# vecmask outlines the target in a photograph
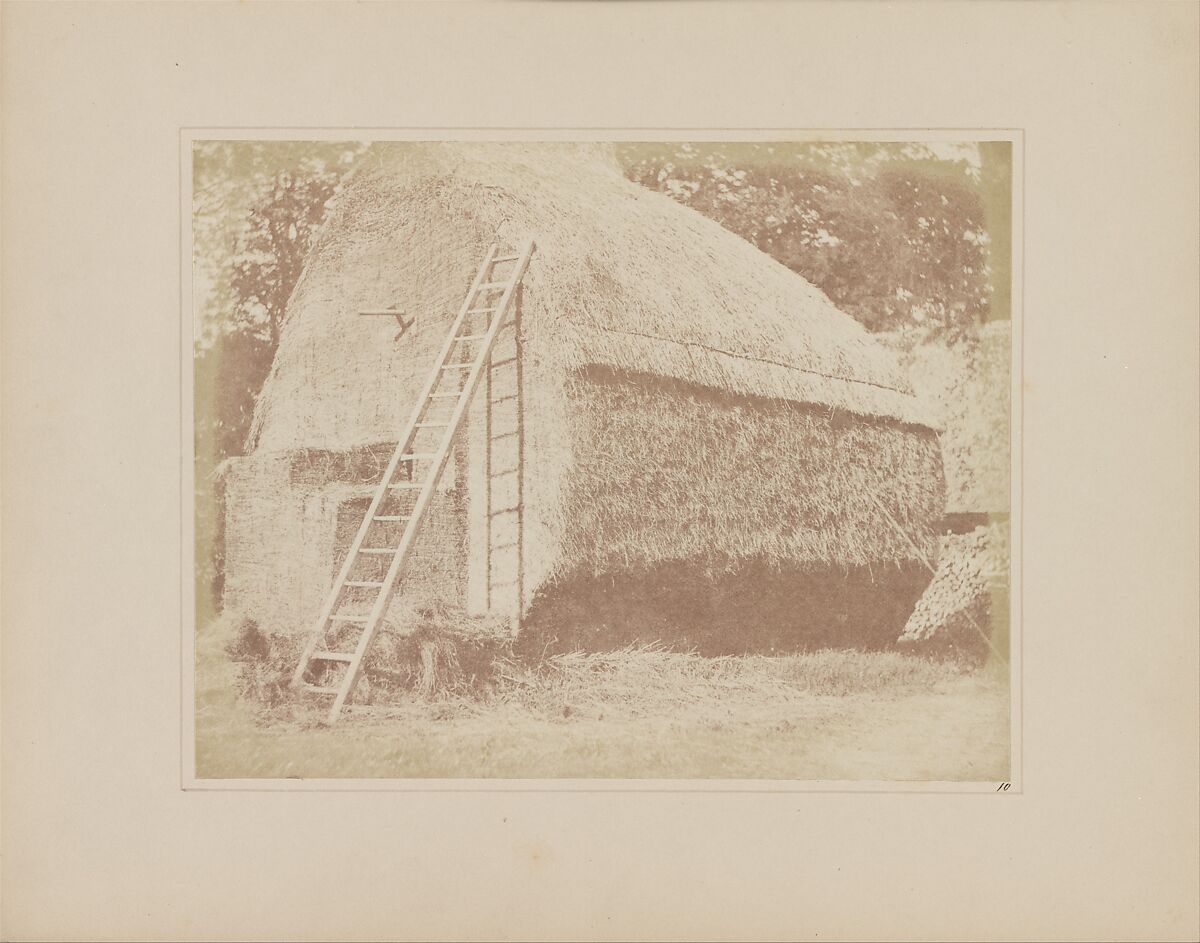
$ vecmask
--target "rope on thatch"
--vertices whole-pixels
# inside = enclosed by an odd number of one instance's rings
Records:
[[[658,342],[679,344],[738,359],[744,361],[793,370],[832,380],[850,383],[857,383],[904,395],[911,395],[909,391],[896,386],[848,375],[824,372],[765,357],[749,355],[694,341],[678,341],[674,339],[636,330],[604,328],[608,333],[639,337]]]

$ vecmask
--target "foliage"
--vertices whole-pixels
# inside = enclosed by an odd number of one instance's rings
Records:
[[[686,204],[742,236],[821,288],[834,303],[872,330],[883,331],[920,323],[935,334],[961,335],[990,316],[1007,317],[1007,311],[994,310],[989,232],[997,206],[1007,209],[1006,151],[916,145],[862,142],[844,143],[629,144],[620,146],[621,159],[631,179]]]
[[[235,300],[233,329],[267,340],[273,348],[277,343],[288,299],[299,277],[314,236],[336,187],[337,173],[324,171],[309,177],[297,177],[287,172],[277,173],[263,202],[252,208],[234,263],[232,283]]]
[[[207,455],[215,462],[240,452],[253,410],[254,400],[273,358],[287,304],[328,204],[335,195],[340,181],[364,146],[334,142],[252,142],[218,141],[198,143],[194,155],[194,270],[196,305],[197,456]]]
[[[283,261],[302,255],[337,185],[365,149],[365,144],[349,142],[209,141],[196,143],[193,153],[193,279],[195,299],[195,338],[198,348],[210,347],[221,333],[249,328],[261,332],[254,296],[271,293],[266,282],[255,284],[255,267],[284,276],[296,270],[270,257],[279,252]],[[233,278],[239,261],[244,270],[240,287]],[[286,285],[286,278],[277,279],[281,291]]]
[[[194,371],[197,534],[197,599],[204,612],[212,608],[221,591],[223,529],[216,469],[228,457],[241,454],[253,413],[255,400],[273,360],[287,304],[327,208],[364,145],[335,142],[263,142],[215,141],[198,143],[193,154],[193,203]]]

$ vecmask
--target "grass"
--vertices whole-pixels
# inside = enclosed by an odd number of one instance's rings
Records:
[[[354,705],[334,729],[321,726],[322,707],[289,701],[269,707],[237,695],[239,668],[226,656],[227,637],[214,629],[199,636],[197,651],[197,775],[202,778],[760,778],[775,779],[1004,780],[1010,770],[1007,679],[986,669],[892,652],[821,651],[780,656],[728,656],[712,658],[645,647],[606,653],[569,653],[532,664],[501,656],[485,683],[390,692],[384,704]]]

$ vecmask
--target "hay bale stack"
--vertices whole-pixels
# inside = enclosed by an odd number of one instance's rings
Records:
[[[522,429],[495,463],[523,470],[487,495],[482,396],[477,398],[446,481],[443,522],[424,531],[397,606],[422,578],[476,615],[486,607],[487,556],[481,552],[490,509],[522,498],[523,558],[503,565],[523,577],[519,596],[489,604],[557,631],[568,617],[624,644],[635,625],[701,632],[766,633],[783,639],[800,621],[853,644],[865,624],[889,623],[893,640],[908,616],[895,605],[923,587],[918,560],[935,557],[944,488],[935,422],[914,395],[896,357],[806,281],[709,219],[624,179],[606,145],[391,143],[372,146],[328,218],[289,305],[276,360],[257,404],[250,443],[228,506],[227,597],[272,631],[304,631],[298,610],[311,610],[338,564],[333,537],[321,537],[320,567],[295,546],[296,528],[245,526],[268,515],[311,515],[310,533],[336,533],[338,462],[325,482],[282,476],[283,456],[314,451],[350,453],[395,439],[488,245],[538,243],[519,296],[521,370],[497,371],[497,394],[520,393],[492,418],[498,429]],[[416,316],[413,326],[395,343],[394,327],[355,313],[391,305]],[[669,605],[686,588],[703,588],[702,609]],[[614,595],[640,600],[617,619],[610,618]],[[851,612],[851,599],[873,600],[866,620]]]
[[[930,652],[947,652],[983,658],[991,645],[1002,646],[1007,622],[1006,602],[1009,588],[1009,539],[1007,522],[978,527],[966,534],[949,534],[942,537],[940,557],[935,576],[917,603],[899,640],[901,644]]]

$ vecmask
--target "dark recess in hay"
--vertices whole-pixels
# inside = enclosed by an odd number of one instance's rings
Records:
[[[261,631],[256,620],[243,617],[237,625],[234,638],[226,645],[225,650],[231,661],[242,662],[260,660],[269,656],[270,652],[270,641]]]
[[[997,520],[1008,521],[1008,515],[983,512],[948,512],[943,518],[939,530],[941,534],[953,534],[958,535],[969,534],[979,527],[985,527]]]
[[[528,656],[573,650],[606,651],[654,641],[670,649],[709,655],[800,651],[828,647],[875,649],[887,647],[895,641],[932,575],[922,564],[909,563],[903,566],[836,568],[749,565],[710,575],[694,565],[676,564],[603,576],[578,575],[552,584],[539,593],[522,627],[517,649]]]
[[[330,481],[337,481],[349,484],[360,484],[373,485],[380,480],[394,449],[395,442],[382,442],[342,451],[312,448],[295,450],[291,456],[289,471],[290,483],[294,486],[321,486]]]

